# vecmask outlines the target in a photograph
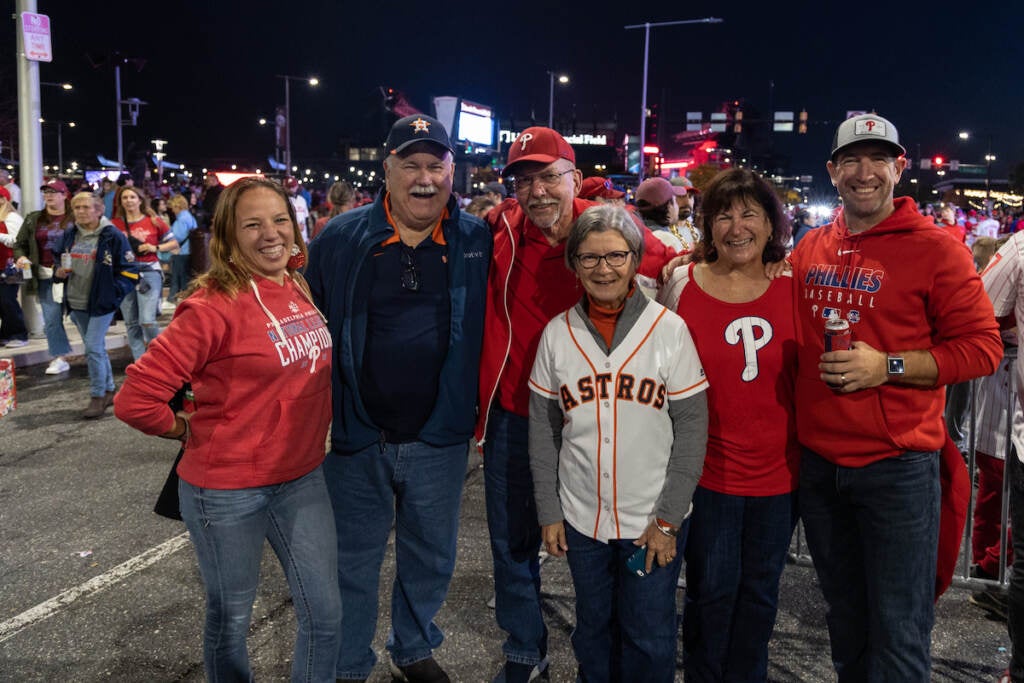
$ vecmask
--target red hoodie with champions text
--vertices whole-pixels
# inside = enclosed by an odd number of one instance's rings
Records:
[[[799,348],[796,390],[798,442],[836,465],[858,467],[908,451],[929,451],[941,449],[946,435],[943,419],[946,385],[993,373],[1001,357],[1002,347],[992,307],[967,249],[918,211],[911,197],[896,198],[894,212],[882,222],[861,233],[850,234],[842,211],[831,224],[808,234],[793,253],[795,305]],[[929,349],[939,369],[936,387],[915,387],[892,382],[850,393],[836,393],[820,379],[819,358],[824,351],[824,324],[833,312],[849,322],[853,338],[886,353]]]

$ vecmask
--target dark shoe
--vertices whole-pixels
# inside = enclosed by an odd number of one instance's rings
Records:
[[[399,666],[392,662],[390,668],[393,680],[403,683],[450,683],[449,677],[431,656],[425,659],[403,666]]]
[[[981,566],[977,564],[971,565],[969,574],[971,578],[976,578],[994,581],[998,580],[998,576],[985,571]]]
[[[104,408],[108,407],[113,405],[116,392],[117,391],[109,391],[105,392],[104,399]]]
[[[988,589],[988,590],[972,593],[968,600],[970,603],[982,608],[994,618],[1005,622],[1007,620],[1008,608],[1006,595],[1000,590],[996,589]]]
[[[548,680],[548,660],[545,658],[535,665],[512,662],[507,661],[503,668],[493,680],[492,683],[531,683],[541,679]]]
[[[107,405],[105,396],[99,396],[97,397],[91,397],[88,405],[83,411],[81,415],[83,419],[93,419],[101,417],[105,412]]]

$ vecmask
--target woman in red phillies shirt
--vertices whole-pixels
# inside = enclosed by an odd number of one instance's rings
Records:
[[[160,332],[156,319],[159,311],[163,277],[157,252],[170,251],[179,247],[173,236],[168,237],[170,227],[157,216],[150,206],[148,198],[139,187],[121,187],[114,199],[113,224],[128,236],[139,266],[139,283],[134,292],[130,292],[121,303],[121,310],[127,330],[127,336],[134,360],[138,360],[145,351],[147,346]]]

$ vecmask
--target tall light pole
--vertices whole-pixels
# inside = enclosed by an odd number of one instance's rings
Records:
[[[290,133],[291,129],[290,104],[290,81],[294,81],[305,82],[314,87],[318,86],[320,82],[318,78],[314,77],[299,77],[287,75],[277,75],[277,77],[284,80],[285,92],[285,159],[286,173],[291,174],[291,137]]]
[[[626,30],[643,28],[645,32],[643,77],[641,112],[640,139],[640,145],[641,153],[638,176],[638,180],[643,180],[644,165],[643,160],[643,146],[645,145],[647,108],[648,65],[649,55],[650,28],[677,25],[700,24],[716,24],[724,22],[721,18],[707,17],[702,19],[686,20],[653,23],[647,22],[641,24],[624,26]]]
[[[548,127],[553,129],[553,109],[554,87],[556,76],[555,71],[547,71],[550,80],[549,103],[549,110]],[[569,77],[563,73],[557,76],[558,83],[567,84],[569,81]]]
[[[67,125],[70,127],[75,127],[75,122],[71,122],[57,121],[58,163],[58,176],[64,171],[62,148],[62,126]],[[73,85],[68,82],[50,82],[40,81],[40,85],[57,88],[65,91],[69,91],[73,90]],[[40,119],[41,124],[44,119]]]

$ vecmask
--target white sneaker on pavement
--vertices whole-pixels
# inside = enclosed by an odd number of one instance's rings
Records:
[[[28,345],[30,343],[26,340],[13,339],[9,341],[4,345],[8,348],[20,348]]]
[[[70,366],[63,358],[58,357],[52,360],[45,371],[45,374],[52,375],[61,374],[68,371]]]

